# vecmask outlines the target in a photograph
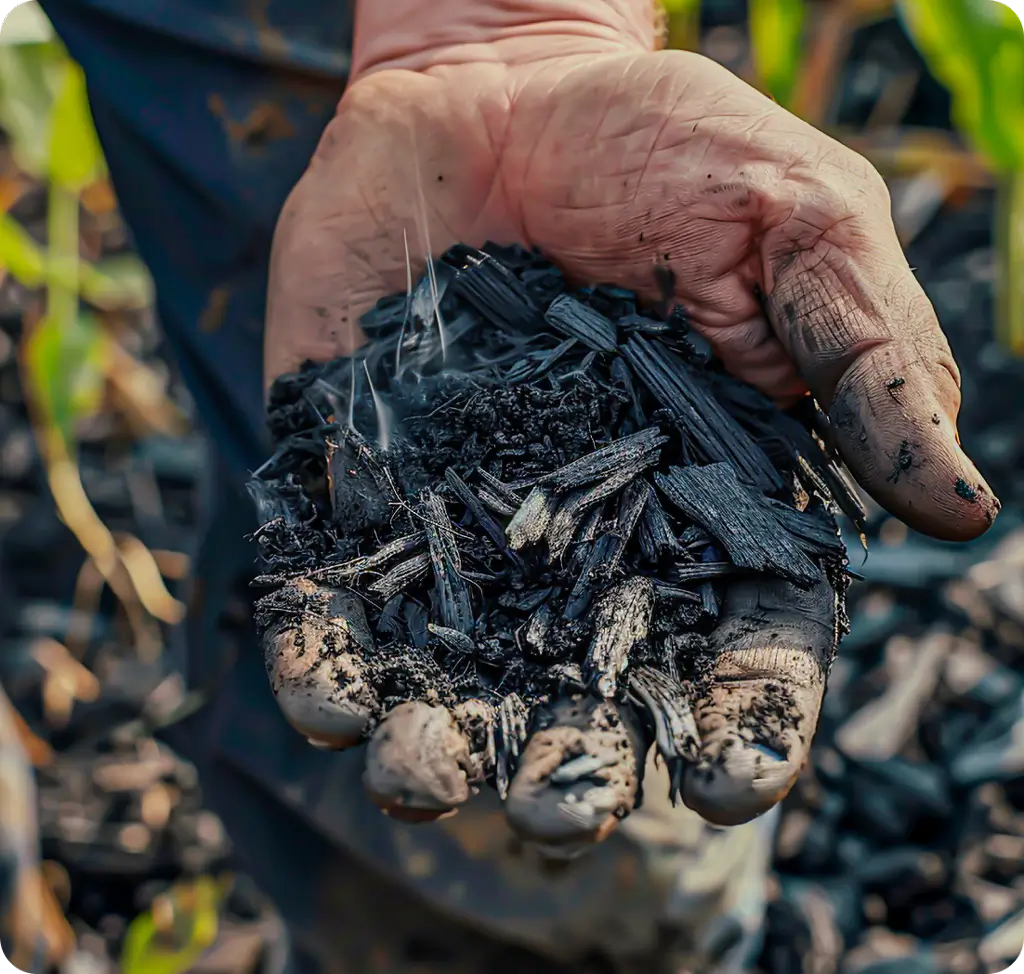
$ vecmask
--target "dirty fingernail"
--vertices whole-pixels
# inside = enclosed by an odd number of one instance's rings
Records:
[[[612,702],[588,697],[575,697],[547,706],[535,714],[535,729],[519,762],[505,802],[506,817],[514,830],[528,843],[549,859],[573,859],[606,838],[632,809],[639,785],[640,732],[632,715]]]
[[[256,622],[262,636],[268,677],[278,705],[287,721],[314,746],[332,751],[357,745],[371,729],[380,711],[379,699],[364,678],[363,653],[374,649],[361,601],[346,591],[322,586],[309,579],[297,579],[259,600],[255,608]]]
[[[742,824],[766,812],[785,797],[797,778],[802,764],[789,760],[779,747],[745,742],[734,735],[723,739],[710,755],[706,752],[699,763],[687,769],[683,785],[684,803],[714,825],[728,826]]]
[[[430,821],[449,813],[470,798],[471,786],[468,773],[473,766],[468,741],[448,710],[418,702],[400,704],[385,717],[369,742],[363,779],[364,786],[371,799],[390,816],[408,821]]]

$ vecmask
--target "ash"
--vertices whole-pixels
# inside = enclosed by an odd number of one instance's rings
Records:
[[[369,342],[359,353],[279,378],[270,393],[269,424],[278,448],[249,484],[263,525],[256,534],[263,574],[254,583],[269,589],[257,605],[257,623],[264,631],[304,607],[283,596],[285,583],[299,577],[358,593],[377,645],[363,662],[382,714],[401,701],[420,698],[450,706],[478,697],[494,708],[495,734],[523,738],[532,707],[568,690],[630,701],[649,714],[666,758],[680,759],[694,744],[685,688],[701,684],[715,663],[706,640],[718,623],[724,588],[739,576],[779,577],[803,588],[828,578],[843,599],[847,556],[835,520],[842,512],[859,523],[866,511],[820,435],[824,416],[810,399],[799,414],[781,412],[760,393],[724,373],[679,306],[667,313],[640,310],[635,293],[609,285],[570,291],[560,273],[537,252],[489,244],[482,251],[457,245],[410,292],[384,298],[361,321]]]

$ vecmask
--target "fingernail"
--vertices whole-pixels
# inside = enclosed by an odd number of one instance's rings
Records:
[[[333,751],[354,746],[364,739],[380,711],[380,700],[365,678],[362,654],[373,650],[373,638],[368,629],[362,604],[349,592],[324,586],[310,579],[294,579],[274,594],[275,616],[288,620],[262,632],[268,677],[278,705],[287,722],[316,747]]]
[[[391,816],[407,821],[429,821],[448,813],[470,798],[471,790],[466,771],[470,764],[469,746],[466,739],[446,709],[419,702],[401,704],[385,717],[369,742],[363,779],[365,788],[371,799]]]
[[[704,759],[698,764],[687,769],[684,779],[682,796],[684,803],[712,824],[723,826],[740,825],[753,819],[767,811],[785,797],[798,776],[800,768],[777,750],[764,744],[748,743],[734,737],[723,741],[716,757]]]
[[[374,717],[372,708],[352,700],[331,701],[320,698],[308,687],[285,684],[277,690],[277,703],[288,723],[313,745],[323,750],[340,750],[357,745],[371,728]]]
[[[747,746],[773,760],[778,761],[785,761],[786,759],[785,755],[763,744],[752,744]]]
[[[549,857],[572,858],[610,835],[632,808],[638,786],[636,730],[613,702],[584,698],[577,701],[563,700],[551,706],[525,748],[505,801],[505,811],[509,824],[525,842]]]

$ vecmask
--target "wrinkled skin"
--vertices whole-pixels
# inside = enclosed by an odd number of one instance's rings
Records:
[[[553,0],[423,4],[403,0],[411,18],[419,6],[436,8],[431,29],[415,29],[394,9],[387,23],[360,8],[354,78],[310,165],[285,207],[275,239],[266,344],[267,381],[310,358],[322,360],[348,353],[363,340],[356,322],[378,297],[407,288],[406,241],[417,273],[429,242],[435,255],[455,242],[516,241],[538,247],[577,282],[616,282],[657,301],[668,285],[732,372],[786,404],[810,391],[830,414],[837,446],[857,479],[883,506],[915,528],[944,539],[968,540],[986,531],[999,505],[958,442],[959,374],[935,315],[898,245],[883,180],[866,160],[790,115],[716,64],[692,53],[655,51],[655,32],[641,0]],[[831,598],[781,599],[747,592],[732,599],[763,632],[728,654],[719,686],[698,710],[707,758],[719,760],[724,738],[750,737],[738,717],[767,686],[791,686],[800,730],[778,748],[784,762],[764,773],[771,751],[732,761],[739,782],[700,789],[709,775],[690,776],[684,799],[711,820],[731,825],[762,812],[786,793],[805,758],[824,689],[824,665],[835,637]],[[439,807],[438,797],[406,790],[401,804],[410,818]],[[523,12],[548,5],[554,23]],[[370,748],[377,755],[395,753],[396,722],[387,748]],[[394,780],[393,769],[376,769],[368,778]],[[519,808],[518,828],[529,834],[529,814]]]

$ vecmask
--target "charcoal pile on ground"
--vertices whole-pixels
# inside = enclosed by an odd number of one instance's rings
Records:
[[[610,285],[571,291],[557,270],[537,253],[489,244],[482,251],[459,245],[445,254],[408,293],[385,298],[361,320],[368,342],[358,354],[281,377],[270,392],[269,423],[279,447],[250,483],[263,526],[256,533],[264,572],[254,583],[269,589],[257,603],[257,624],[276,638],[305,614],[323,622],[300,638],[320,638],[336,688],[335,702],[358,716],[352,730],[367,736],[385,712],[416,699],[453,709],[464,727],[481,775],[505,790],[534,707],[568,691],[633,703],[647,718],[670,769],[694,757],[699,744],[684,686],[697,686],[714,664],[708,639],[718,623],[724,589],[736,579],[779,579],[802,589],[828,583],[843,601],[846,561],[836,515],[864,516],[859,498],[808,422],[778,411],[769,401],[719,368],[679,307],[665,313],[641,312],[634,293]],[[285,676],[271,672],[278,691]]]
[[[1024,942],[1024,533],[1017,529],[986,559],[946,585],[915,591],[914,583],[856,586],[851,601],[851,632],[833,672],[810,765],[784,806],[776,853],[778,896],[770,909],[761,968],[767,974],[881,974],[893,972],[980,974],[1004,970],[1016,959]]]

